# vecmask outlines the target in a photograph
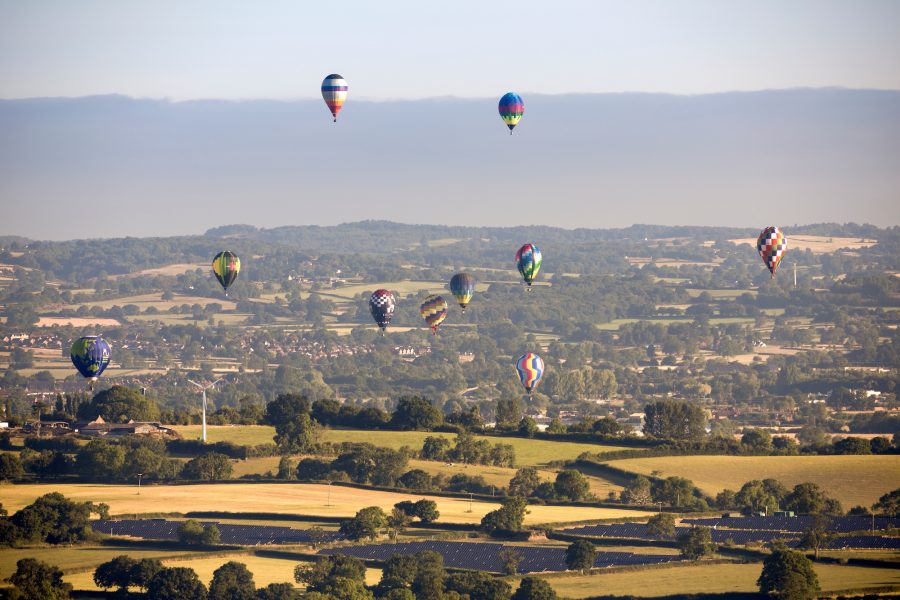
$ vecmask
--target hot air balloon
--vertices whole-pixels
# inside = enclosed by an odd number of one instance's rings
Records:
[[[760,234],[757,241],[757,250],[767,268],[770,270],[771,277],[774,278],[776,270],[786,251],[787,247],[787,243],[786,238],[781,230],[775,226],[771,226],[764,229]]]
[[[515,258],[517,267],[529,289],[538,273],[542,264],[542,254],[540,249],[533,243],[524,244],[517,252]]]
[[[384,289],[378,289],[370,295],[369,304],[370,310],[375,321],[381,329],[383,335],[392,318],[395,307],[395,302],[393,294],[389,291]]]
[[[539,384],[544,372],[544,364],[542,359],[536,354],[529,352],[520,357],[516,362],[516,369],[520,378],[521,382],[527,393],[531,394]]]
[[[450,290],[464,313],[468,304],[471,300],[474,294],[476,285],[476,279],[468,273],[462,272],[454,275],[451,279],[449,284]]]
[[[514,128],[518,123],[524,112],[524,104],[522,98],[517,94],[513,92],[509,92],[500,98],[498,107],[499,113],[502,119],[509,129],[511,135]]]
[[[434,335],[436,335],[438,326],[443,322],[447,315],[448,311],[448,304],[440,295],[429,295],[424,301],[420,307],[420,313],[426,322],[431,328]]]
[[[325,102],[332,114],[335,122],[340,111],[346,99],[348,90],[348,85],[341,75],[335,74],[329,74],[323,81],[321,88],[322,95]]]
[[[217,279],[222,286],[227,297],[228,286],[229,288],[237,277],[240,271],[241,265],[239,257],[235,254],[229,251],[224,251],[217,254],[212,261],[212,269]]]
[[[109,344],[99,336],[85,336],[76,340],[71,347],[70,354],[72,362],[82,376],[89,380],[89,389],[93,390],[93,384],[109,364],[111,356],[111,349]]]

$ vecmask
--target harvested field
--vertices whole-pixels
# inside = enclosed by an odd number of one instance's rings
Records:
[[[81,327],[117,327],[121,325],[120,321],[111,318],[89,317],[40,317],[36,325],[38,327],[66,326]]]
[[[440,521],[447,522],[477,524],[486,513],[499,507],[499,503],[474,501],[470,504],[469,499],[437,497],[360,489],[334,485],[287,483],[221,483],[188,485],[144,485],[139,496],[135,485],[63,484],[49,485],[37,484],[3,485],[4,508],[12,512],[25,506],[46,493],[57,491],[74,500],[109,503],[111,514],[184,513],[197,510],[217,510],[235,512],[265,512],[340,517],[351,517],[362,507],[377,505],[390,512],[394,504],[403,500],[417,500],[424,497],[435,501],[441,514]],[[589,507],[553,506],[529,506],[526,524],[563,523],[591,520],[649,516],[653,512]]]
[[[900,455],[839,455],[835,456],[676,456],[615,460],[607,464],[647,476],[656,470],[662,478],[676,475],[688,478],[704,492],[714,497],[722,489],[738,490],[744,482],[756,479],[775,478],[788,487],[804,482],[815,482],[830,495],[840,500],[845,509],[858,505],[869,507],[882,495],[896,488],[900,477]]]
[[[788,253],[792,249],[806,250],[807,249],[816,254],[831,253],[843,249],[848,249],[852,250],[871,247],[877,244],[877,240],[846,237],[837,237],[802,235],[793,235],[785,231],[788,241]],[[728,241],[736,245],[747,244],[756,247],[756,238],[729,239]]]

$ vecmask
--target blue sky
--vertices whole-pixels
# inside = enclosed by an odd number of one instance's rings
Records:
[[[546,93],[644,91],[684,94],[775,88],[837,86],[860,88],[900,89],[900,2],[888,0],[696,0],[692,1],[348,2],[189,0],[0,0],[0,98],[118,93],[141,97],[294,99],[317,96],[321,77],[335,71],[349,79],[352,97],[371,99],[410,99],[436,96],[493,97],[507,90]]]

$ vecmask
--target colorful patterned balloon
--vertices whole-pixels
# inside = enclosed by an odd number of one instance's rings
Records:
[[[90,380],[90,387],[93,388],[93,383],[103,372],[109,364],[111,357],[111,346],[99,336],[85,336],[76,340],[71,347],[70,356],[73,364],[82,376]]]
[[[772,279],[774,278],[776,270],[786,251],[787,247],[787,241],[782,231],[777,226],[771,226],[764,229],[760,234],[757,241],[757,250],[767,268],[770,270]]]
[[[502,119],[509,129],[511,136],[513,130],[520,120],[524,112],[524,104],[522,98],[517,94],[513,92],[509,92],[500,98],[498,107],[499,113]]]
[[[240,271],[241,265],[239,257],[235,254],[229,251],[224,251],[217,254],[212,261],[212,269],[217,279],[225,291],[227,297],[227,291],[237,277]]]
[[[448,304],[441,296],[435,295],[429,295],[424,301],[420,307],[420,313],[435,335],[438,327],[444,320],[448,313]]]
[[[321,88],[322,95],[325,102],[332,114],[335,122],[340,111],[346,99],[348,90],[348,84],[339,74],[329,74],[323,81]]]
[[[449,284],[450,290],[464,313],[475,292],[476,282],[474,277],[467,273],[462,272],[454,275],[451,279]]]
[[[542,264],[542,254],[540,249],[533,243],[529,243],[522,246],[517,252],[515,258],[518,270],[522,275],[525,282],[530,288],[540,269]]]
[[[519,358],[516,362],[516,369],[520,379],[526,391],[530,394],[539,384],[544,372],[544,363],[540,356],[534,353],[528,352]]]
[[[384,289],[378,289],[370,295],[369,304],[370,310],[375,321],[382,330],[382,335],[392,319],[395,307],[395,302],[393,294],[389,291]]]

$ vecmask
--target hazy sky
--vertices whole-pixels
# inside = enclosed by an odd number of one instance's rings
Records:
[[[507,90],[547,93],[636,91],[691,93],[807,86],[835,86],[900,89],[900,1],[832,0],[559,1],[349,2],[191,0],[0,0],[0,97],[69,96],[112,93],[169,98],[262,98],[289,99],[315,97],[323,75],[336,71],[349,79],[352,97],[378,99],[440,96],[493,97]]]

